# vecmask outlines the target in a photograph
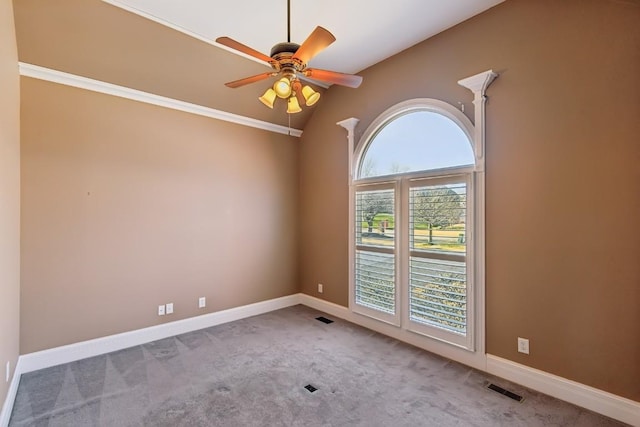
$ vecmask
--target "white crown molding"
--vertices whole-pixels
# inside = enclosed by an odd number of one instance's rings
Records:
[[[561,377],[502,358],[487,354],[487,372],[521,385],[615,419],[629,424],[633,426],[640,426],[640,403]]]
[[[268,63],[246,54],[218,43],[202,35],[187,29],[183,27],[131,6],[130,5],[118,0],[101,0],[104,2],[127,11],[138,15],[152,21],[165,26],[189,36],[234,54],[258,63],[270,68],[272,67]],[[330,84],[311,79],[303,75],[299,75],[300,79],[325,89],[329,88]]]
[[[268,63],[251,56],[227,47],[201,35],[171,22],[158,17],[131,6],[130,5],[118,0],[101,0],[104,2],[140,16],[157,23],[165,26],[189,36],[237,55],[264,65],[270,67]]]
[[[302,136],[302,130],[296,129],[291,129],[287,127],[203,106],[145,92],[97,80],[26,63],[19,62],[19,71],[21,76],[33,78],[105,94],[189,113],[246,126],[297,137]]]

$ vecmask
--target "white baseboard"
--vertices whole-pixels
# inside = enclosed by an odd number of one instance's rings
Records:
[[[307,306],[348,321],[366,328],[447,358],[466,365],[483,371],[486,370],[486,359],[483,354],[474,353],[461,348],[450,345],[435,339],[406,330],[393,325],[382,322],[366,316],[354,313],[347,308],[306,294],[300,294],[300,303]]]
[[[381,333],[475,368],[543,393],[634,426],[640,427],[640,403],[573,381],[492,355],[480,355],[484,362],[473,359],[465,359],[456,351],[454,355],[452,350],[443,351],[435,346],[440,343],[425,342],[425,338],[393,326],[351,312],[348,308],[304,294],[300,294],[300,303],[315,309]]]
[[[6,397],[0,413],[0,427],[6,427],[8,426],[19,384],[22,371],[21,370],[21,364],[19,358],[14,370],[13,377]]]
[[[163,324],[72,344],[23,355],[19,358],[22,365],[22,373],[29,372],[82,359],[96,356],[165,338],[261,314],[299,304],[300,300],[299,294],[287,296],[238,307]]]
[[[446,345],[384,323],[351,312],[348,308],[304,294],[296,294],[173,322],[23,355],[19,357],[11,384],[0,415],[0,427],[6,427],[9,421],[21,375],[28,372],[103,354],[161,339],[261,314],[299,304],[307,306],[448,358],[590,410],[632,425],[640,427],[640,403],[573,381],[492,355],[478,355],[465,359],[457,349],[451,350]]]
[[[157,340],[254,316],[295,305],[300,304],[300,293],[278,298],[238,307],[159,325],[90,340],[27,354],[19,356],[11,384],[0,413],[0,427],[8,426],[16,395],[21,375],[29,372],[104,354]]]
[[[487,372],[521,385],[590,410],[629,424],[633,426],[640,426],[640,403],[570,380],[533,368],[523,365],[492,355],[487,355]]]

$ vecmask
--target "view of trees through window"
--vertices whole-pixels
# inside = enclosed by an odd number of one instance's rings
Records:
[[[411,248],[416,249],[464,252],[466,248],[465,245],[466,187],[463,183],[451,185],[412,188],[410,192],[411,236]]]

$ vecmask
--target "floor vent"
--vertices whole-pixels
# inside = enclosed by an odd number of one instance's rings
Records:
[[[489,389],[499,393],[519,402],[523,402],[524,398],[521,396],[505,389],[492,383],[488,383],[490,384],[486,387],[489,388]]]
[[[334,321],[324,317],[321,316],[316,318],[316,320],[318,320],[326,324],[329,324],[334,322]]]
[[[308,390],[311,393],[315,392],[316,390],[317,392],[317,388],[316,388],[310,384],[309,384],[304,387],[304,388]]]

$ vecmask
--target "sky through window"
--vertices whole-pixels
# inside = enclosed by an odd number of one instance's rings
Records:
[[[452,120],[441,114],[429,111],[415,111],[400,116],[387,123],[374,137],[363,157],[359,172],[359,178],[379,176],[402,173],[462,166],[474,164],[474,155],[469,140],[463,130]]]

